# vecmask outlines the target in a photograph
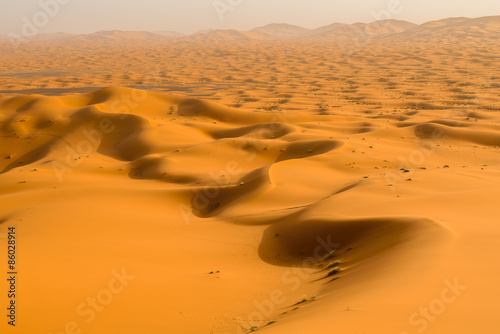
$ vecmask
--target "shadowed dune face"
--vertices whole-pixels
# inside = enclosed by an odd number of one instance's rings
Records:
[[[297,159],[304,158],[309,156],[322,154],[330,151],[334,149],[342,146],[342,142],[330,141],[325,140],[323,141],[297,141],[292,143],[288,145],[284,151],[278,157],[276,161],[277,162],[283,161],[291,159]]]
[[[209,134],[216,139],[225,138],[233,138],[237,137],[248,136],[263,139],[270,139],[279,138],[294,131],[294,128],[287,124],[279,123],[270,123],[266,124],[259,124],[248,126],[236,128],[216,130]]]
[[[192,202],[193,213],[197,216],[203,218],[207,218],[215,215],[217,212],[222,210],[234,202],[243,200],[245,198],[253,196],[260,191],[263,191],[270,186],[270,181],[268,173],[268,168],[264,167],[253,171],[241,178],[235,185],[230,185],[221,187],[205,188],[202,192],[208,196],[200,195],[200,191],[195,191],[192,198]]]
[[[334,251],[336,258],[345,257],[345,264],[349,257],[349,267],[367,261],[372,257],[384,257],[385,253],[399,246],[399,251],[407,246],[408,241],[424,233],[428,233],[442,241],[447,233],[437,224],[427,219],[398,217],[356,219],[350,220],[305,219],[299,214],[294,214],[274,224],[266,230],[259,248],[259,254],[264,261],[277,265],[284,266],[305,267],[310,266],[314,268],[322,269],[320,265],[330,252]],[[349,252],[356,247],[356,257],[351,257]]]
[[[15,52],[5,45],[0,46],[0,197],[0,227],[15,223],[22,231],[21,259],[31,274],[23,277],[23,292],[31,298],[23,301],[23,315],[35,319],[23,325],[22,332],[59,332],[75,315],[75,309],[86,297],[102,290],[112,269],[126,267],[136,279],[84,330],[97,334],[112,329],[125,333],[249,333],[254,324],[267,333],[302,333],[333,328],[338,332],[409,333],[418,331],[407,319],[439,295],[444,279],[457,277],[471,288],[430,325],[427,333],[472,333],[498,327],[491,315],[498,293],[497,274],[499,229],[496,200],[500,194],[500,72],[497,18],[442,20],[419,26],[393,20],[373,25],[332,25],[313,31],[285,25],[272,25],[252,32],[220,31],[176,38],[146,34],[130,34],[114,31],[28,43]],[[268,312],[257,313],[278,290],[285,297]],[[78,296],[67,292],[69,283],[82,289]],[[247,319],[257,314],[262,317],[253,323]],[[455,319],[478,319],[466,324]]]

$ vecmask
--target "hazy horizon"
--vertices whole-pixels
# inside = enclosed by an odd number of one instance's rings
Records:
[[[355,22],[332,22],[328,24],[315,27],[306,27],[285,22],[272,22],[258,26],[253,27],[246,29],[238,29],[229,27],[217,29],[218,28],[211,28],[203,29],[189,33],[184,33],[180,31],[176,30],[135,30],[127,29],[129,30],[121,29],[104,29],[89,31],[80,33],[67,31],[59,31],[49,32],[45,33],[41,32],[38,34],[49,34],[66,33],[76,35],[80,35],[97,33],[103,31],[124,31],[149,32],[153,33],[158,32],[166,32],[179,33],[187,36],[205,32],[220,30],[227,30],[250,31],[253,29],[264,27],[275,24],[281,24],[295,26],[305,28],[312,30],[316,29],[332,24],[338,23],[345,24],[367,23],[376,22],[372,21],[366,22],[357,21]],[[406,20],[399,20],[420,25],[430,22],[453,18],[458,18],[458,16],[454,16],[452,17],[444,17],[440,19],[426,21],[419,23]],[[475,19],[488,16],[469,17],[463,16],[464,18],[471,19]],[[492,15],[495,16],[500,16],[500,15]]]
[[[192,34],[203,30],[222,29],[248,30],[274,23],[283,23],[313,29],[334,23],[343,23],[350,24],[358,22],[366,23],[384,19],[402,20],[420,24],[431,21],[453,17],[467,17],[471,18],[500,15],[500,3],[488,0],[478,1],[442,1],[438,4],[428,0],[416,2],[412,0],[379,0],[373,1],[363,0],[355,4],[348,4],[323,0],[286,2],[282,0],[269,1],[257,0],[250,1],[240,0],[194,0],[189,2],[145,0],[140,3],[126,3],[110,0],[104,3],[94,0],[83,2],[79,0],[25,0],[17,3],[2,3],[0,35],[12,33],[21,35],[26,25],[32,25],[39,34],[63,32],[78,34],[91,33],[103,30],[148,31],[175,31],[185,34]]]

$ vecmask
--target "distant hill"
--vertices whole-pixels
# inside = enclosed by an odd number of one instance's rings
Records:
[[[423,24],[418,27],[425,28],[436,28],[448,25],[462,22],[468,20],[470,20],[470,18],[461,17],[459,18],[450,18],[439,20],[431,21]]]
[[[394,20],[385,20],[369,23],[357,23],[348,25],[346,24],[340,24],[336,23],[328,26],[318,28],[312,31],[308,37],[333,39],[346,38],[371,38],[395,34],[402,32],[417,26],[416,24],[404,21]]]
[[[100,31],[95,33],[83,35],[79,35],[76,37],[89,40],[156,40],[164,38],[162,35],[149,32],[137,31],[131,31],[107,30],[105,31]]]
[[[402,40],[423,42],[432,43],[438,43],[442,41],[453,41],[458,42],[478,36],[485,38],[486,40],[497,41],[500,39],[500,16],[489,16],[491,17],[472,18],[452,18],[428,22],[407,30],[400,34],[390,37],[395,40]]]
[[[192,35],[184,37],[188,40],[209,41],[219,41],[224,40],[228,41],[243,40],[265,40],[274,39],[271,35],[256,31],[250,31],[228,30],[212,30],[214,31],[202,32]]]
[[[153,33],[167,37],[171,38],[175,38],[184,36],[186,35],[175,31],[154,31]]]
[[[246,41],[268,41],[287,40],[318,41],[338,44],[342,46],[353,44],[358,47],[376,40],[391,41],[419,41],[435,43],[452,39],[457,41],[482,34],[493,43],[495,39],[500,39],[500,16],[492,16],[477,18],[450,18],[428,22],[420,25],[405,21],[397,20],[386,20],[367,23],[357,23],[351,24],[335,23],[315,29],[310,29],[288,24],[271,24],[248,31],[241,31],[232,29],[218,30],[204,30],[191,35],[186,35],[173,31],[159,31],[153,32],[108,30],[87,34],[76,35],[65,33],[48,34],[31,36],[26,38],[29,42],[80,43],[118,43],[149,44],[159,42],[204,42],[208,43]],[[7,35],[0,35],[0,42],[6,42],[10,40]]]
[[[256,32],[268,35],[278,39],[298,38],[306,35],[312,31],[309,29],[287,24],[270,24],[263,27],[259,27],[251,30],[251,32]]]
[[[75,35],[52,41],[55,43],[61,43],[71,45],[80,45],[89,46],[94,43],[98,44],[107,43],[110,45],[121,44],[127,45],[131,44],[140,45],[148,45],[157,43],[167,42],[173,38],[159,34],[150,32],[138,31],[105,30],[89,34]]]
[[[64,33],[60,32],[62,33],[41,34],[26,36],[27,37],[20,36],[29,41],[49,41],[67,38],[74,36],[76,35],[68,33]],[[0,42],[5,41],[10,41],[10,39],[9,35],[0,35]]]

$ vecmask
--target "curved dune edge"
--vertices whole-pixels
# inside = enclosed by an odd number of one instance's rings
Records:
[[[290,216],[270,226],[265,233],[259,249],[259,254],[263,260],[274,265],[287,266],[301,266],[310,262],[322,262],[324,255],[319,257],[317,248],[321,242],[321,238],[330,240],[328,242],[335,251],[335,258],[348,255],[347,250],[351,251],[355,249],[357,254],[355,262],[364,262],[397,246],[401,246],[424,231],[438,235],[451,235],[448,231],[437,223],[429,219],[413,217],[379,217],[338,220],[332,219],[306,219],[299,213]],[[357,263],[349,263],[354,266]]]

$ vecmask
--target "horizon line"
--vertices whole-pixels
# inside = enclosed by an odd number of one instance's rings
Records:
[[[183,33],[176,30],[132,30],[110,29],[103,29],[82,33],[75,33],[67,31],[60,31],[49,33],[37,33],[29,36],[38,36],[60,34],[69,34],[74,36],[95,34],[101,32],[113,31],[126,32],[145,32],[149,33],[166,32],[176,33],[185,36],[191,36],[206,32],[221,31],[231,31],[231,30],[243,32],[250,32],[256,29],[263,28],[273,25],[286,25],[309,30],[312,31],[332,25],[337,24],[349,25],[364,24],[372,24],[377,22],[392,21],[396,21],[410,23],[419,26],[432,22],[450,19],[464,18],[465,19],[475,19],[500,16],[500,15],[489,15],[487,16],[470,17],[462,16],[454,16],[428,21],[421,23],[417,23],[405,20],[393,19],[375,20],[367,22],[358,21],[351,23],[334,22],[314,28],[308,28],[293,24],[282,22],[281,23],[273,22],[255,27],[248,30],[242,30],[234,28],[216,29],[209,28],[200,30],[190,34]],[[8,33],[0,34],[0,36],[9,36],[9,32]]]

